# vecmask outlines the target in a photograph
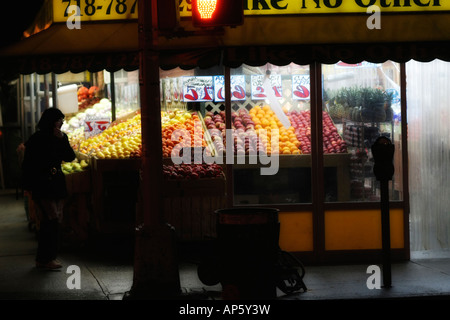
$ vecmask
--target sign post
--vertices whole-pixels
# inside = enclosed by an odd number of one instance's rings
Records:
[[[157,0],[139,0],[139,36],[140,58],[140,92],[141,102],[142,160],[139,203],[136,221],[133,286],[124,299],[167,299],[177,297],[181,292],[177,257],[176,253],[176,241],[174,229],[165,222],[163,211],[162,185],[163,181],[162,161],[160,96],[159,63],[157,36]]]

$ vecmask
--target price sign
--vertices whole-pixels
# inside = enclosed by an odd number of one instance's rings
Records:
[[[267,98],[267,95],[263,86],[265,76],[261,75],[251,75],[251,88],[252,100],[263,100]],[[282,98],[282,86],[281,75],[271,75],[270,77],[271,87],[276,98]]]
[[[213,76],[199,76],[195,77],[183,77],[183,102],[197,102],[212,101],[214,96],[213,80]]]
[[[110,118],[108,117],[99,117],[91,116],[87,115],[85,119],[84,125],[85,131],[85,136],[87,137],[94,136],[102,132],[109,127],[110,123]]]
[[[245,81],[245,75],[234,75],[230,77],[231,100],[233,101],[246,100]],[[223,75],[214,77],[214,100],[217,102],[225,101],[225,79]]]
[[[309,100],[310,98],[310,76],[308,75],[293,75],[292,78],[292,99],[295,100]]]
[[[171,86],[171,82],[170,79],[165,79],[161,81],[162,89],[163,90],[164,100],[168,103],[172,102]]]
[[[173,100],[177,102],[181,100],[181,95],[180,84],[179,79],[175,78],[172,78],[171,81],[171,85],[173,96]]]
[[[138,19],[138,14],[137,10],[138,4],[138,0],[53,0],[53,22],[66,22],[73,13],[69,10],[69,6],[76,6],[79,8],[76,14],[80,21],[122,20],[131,19]]]

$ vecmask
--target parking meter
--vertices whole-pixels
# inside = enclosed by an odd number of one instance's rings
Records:
[[[394,152],[394,146],[389,138],[381,136],[374,143],[371,148],[374,159],[374,166],[373,171],[378,181],[385,181],[392,180],[394,172],[393,158]]]
[[[390,229],[389,198],[389,192],[388,181],[392,179],[394,172],[393,160],[394,150],[394,146],[389,138],[382,136],[377,138],[377,139],[371,148],[374,159],[374,166],[373,171],[378,181],[380,181],[380,193],[381,215],[382,237],[383,265],[383,281],[384,287],[391,287],[391,260]]]

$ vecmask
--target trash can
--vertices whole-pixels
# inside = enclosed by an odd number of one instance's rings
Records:
[[[279,230],[278,209],[261,207],[220,209],[215,211],[217,215],[217,258],[218,274],[222,287],[223,298],[227,300],[240,299],[276,299],[276,279],[275,270],[279,249]]]

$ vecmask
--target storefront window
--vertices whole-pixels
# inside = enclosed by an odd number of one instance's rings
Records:
[[[56,76],[57,86],[57,101],[58,107],[65,115],[65,120],[62,129],[68,136],[73,149],[88,154],[88,150],[81,145],[84,141],[99,134],[111,124],[112,120],[111,100],[107,92],[105,84],[105,72],[92,73],[88,72],[74,73],[68,72]],[[83,144],[88,145],[88,143]]]
[[[139,70],[128,72],[124,70],[120,70],[115,72],[114,73],[114,86],[115,84],[114,92],[116,119],[121,119],[119,118],[125,117],[129,114],[139,110],[140,106],[139,99]],[[112,80],[110,74],[106,73],[105,81],[108,85],[109,93],[112,98],[111,84]]]
[[[232,132],[235,143],[235,161],[233,165],[233,177],[234,205],[307,203],[312,203],[311,182],[311,139],[310,96],[310,79],[309,66],[301,66],[293,64],[285,66],[278,66],[268,64],[258,67],[244,65],[231,71],[232,115]]]
[[[225,139],[225,110],[224,101],[216,97],[214,84],[215,78],[223,78],[223,71],[221,67],[207,69],[196,69],[188,70],[176,69],[160,71],[160,86],[162,133],[162,147],[164,166],[164,176],[169,180],[187,180],[207,178],[212,179],[219,178],[224,181],[224,165],[223,156],[224,148],[215,139]],[[224,193],[224,183],[221,189]],[[210,188],[214,188],[213,181]]]
[[[325,201],[331,202],[352,201],[380,201],[379,183],[373,173],[374,162],[371,147],[378,137],[383,136],[388,137],[395,146],[394,160],[395,174],[390,184],[390,200],[402,200],[402,173],[401,138],[400,77],[399,64],[390,61],[380,64],[376,64],[365,62],[350,65],[341,62],[333,65],[323,65],[323,144],[324,166],[324,191]]]

